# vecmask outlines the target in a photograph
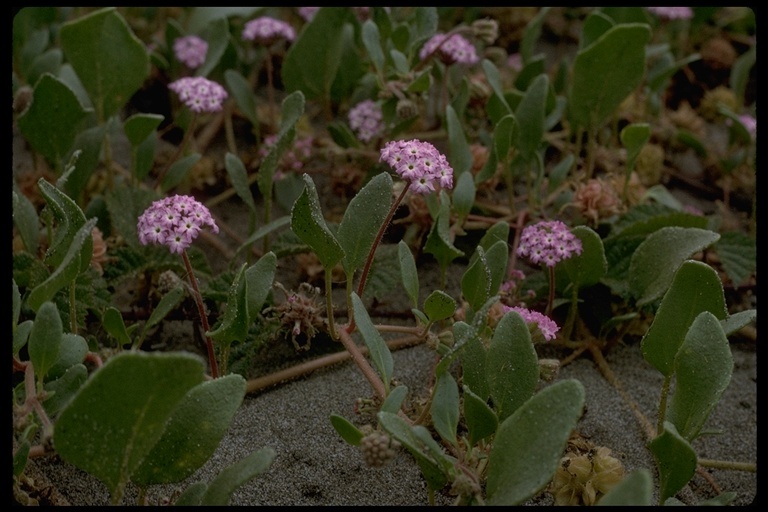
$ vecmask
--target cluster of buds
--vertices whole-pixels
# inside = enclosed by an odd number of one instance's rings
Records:
[[[570,453],[563,457],[548,490],[554,495],[555,505],[568,505],[573,506],[584,505],[588,506],[595,505],[601,497],[623,479],[624,469],[620,461],[611,455],[611,450],[601,446],[590,450],[583,454]]]
[[[570,258],[575,254],[580,255],[583,251],[581,240],[574,235],[562,221],[542,221],[524,228],[520,238],[517,255],[529,258],[531,262],[538,264],[542,263],[553,268],[558,262]]]
[[[207,54],[208,44],[204,39],[194,35],[190,35],[175,39],[173,46],[174,53],[177,59],[191,69],[196,69],[204,63]]]
[[[390,165],[400,177],[409,182],[413,191],[419,194],[428,194],[435,191],[435,184],[450,190],[453,186],[453,170],[445,156],[438,151],[432,144],[413,139],[408,141],[390,141],[381,150],[380,160]]]
[[[194,112],[198,113],[203,112],[214,112],[221,111],[223,107],[223,103],[228,96],[226,90],[218,83],[207,79],[203,77],[199,76],[197,77],[184,77],[170,83],[167,87],[172,91],[176,92],[182,102]]]
[[[376,430],[363,437],[360,444],[360,448],[365,462],[367,466],[377,468],[384,466],[394,459],[400,446],[399,441],[392,439],[387,433]]]
[[[267,46],[281,39],[291,42],[295,39],[296,35],[295,30],[286,22],[267,16],[264,16],[253,19],[246,23],[242,33],[242,39],[254,41],[262,45]]]
[[[471,65],[478,63],[480,59],[473,44],[465,38],[459,34],[448,35],[441,33],[437,33],[429,39],[421,49],[419,55],[420,59],[425,60],[433,54],[446,65],[457,63]]]
[[[350,127],[362,142],[369,142],[376,137],[380,136],[384,132],[383,114],[380,104],[371,100],[365,100],[356,104],[349,112],[348,116]]]

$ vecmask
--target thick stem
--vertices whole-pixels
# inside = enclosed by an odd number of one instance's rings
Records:
[[[204,332],[209,360],[211,368],[211,374],[214,379],[218,377],[218,369],[212,340],[208,335],[210,328],[204,306],[203,301],[191,263],[185,250],[182,250],[181,254],[188,273],[188,277],[194,292],[193,294],[197,305],[199,314]]]
[[[385,384],[384,383],[373,368],[368,362],[361,351],[352,338],[350,333],[345,329],[339,329],[340,340],[358,367],[369,382],[378,396],[383,400],[387,396]]]

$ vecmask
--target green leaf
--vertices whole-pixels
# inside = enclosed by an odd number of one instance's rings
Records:
[[[235,69],[227,69],[224,73],[224,77],[228,88],[231,92],[236,104],[240,111],[251,123],[254,128],[260,126],[256,105],[256,99],[251,85],[245,77]]]
[[[249,320],[248,315],[246,280],[244,279],[247,263],[243,263],[240,268],[227,294],[226,307],[223,318],[218,326],[206,334],[219,343],[229,346],[233,341],[245,341],[248,333]]]
[[[720,238],[715,244],[715,248],[725,271],[734,286],[738,286],[746,282],[746,281],[756,269],[756,264],[757,252],[755,239],[743,233],[735,231],[729,231],[721,234]]]
[[[359,446],[364,435],[357,427],[345,418],[336,414],[332,414],[330,417],[331,424],[339,435],[349,444],[355,446]]]
[[[272,287],[277,266],[277,259],[275,254],[270,251],[263,255],[258,261],[247,268],[245,272],[246,290],[246,300],[249,324],[260,313]]]
[[[460,405],[458,387],[454,379],[448,371],[438,374],[437,377],[430,410],[435,429],[442,438],[457,447],[456,430],[458,426]]]
[[[642,468],[634,471],[627,475],[604,495],[600,499],[597,504],[599,506],[648,506],[652,505],[653,493],[653,478],[651,473],[648,469]]]
[[[187,175],[190,169],[201,159],[202,155],[198,153],[193,153],[174,162],[168,170],[162,181],[161,187],[163,191],[168,191],[178,186]]]
[[[19,129],[32,148],[53,163],[56,170],[60,169],[63,161],[75,141],[80,123],[85,117],[87,112],[81,105],[71,88],[54,76],[46,73],[40,79],[35,86],[33,93],[32,103],[18,118]]]
[[[515,117],[519,124],[519,136],[517,148],[521,156],[527,161],[532,159],[542,140],[547,95],[549,88],[549,82],[547,74],[541,74],[533,80],[515,111]]]
[[[495,433],[498,426],[498,418],[493,410],[486,402],[473,392],[468,386],[463,385],[463,406],[464,418],[466,422],[469,433],[469,447],[474,446],[479,441]]]
[[[698,437],[711,411],[716,405],[730,382],[733,370],[733,358],[728,341],[717,317],[706,311],[698,315],[691,325],[679,350],[675,357],[675,388],[670,400],[667,420],[675,426],[680,435],[690,442]]]
[[[282,79],[288,92],[301,91],[309,99],[328,98],[339,67],[345,39],[344,30],[345,25],[351,22],[352,11],[343,7],[330,7],[319,10],[311,23],[306,25],[288,49],[283,62]]]
[[[87,380],[88,372],[84,364],[80,363],[70,366],[59,378],[45,383],[44,387],[47,397],[43,403],[46,413],[52,417],[57,415],[63,408],[67,406]]]
[[[82,336],[71,333],[63,333],[60,342],[60,350],[55,362],[47,372],[47,379],[55,379],[61,377],[71,367],[78,364],[83,363],[88,352],[88,344]]]
[[[103,123],[122,109],[134,93],[142,86],[150,71],[149,56],[145,46],[132,32],[123,18],[114,7],[110,7],[93,12],[75,20],[62,24],[60,31],[61,45],[67,60],[73,67],[88,93],[94,105],[99,122]]]
[[[488,399],[490,395],[487,374],[487,350],[477,333],[477,329],[463,322],[456,322],[453,327],[454,340],[456,345],[460,344],[463,348],[460,356],[462,369],[463,383],[469,387],[477,396],[484,400]]]
[[[476,257],[470,264],[461,279],[461,288],[462,294],[471,308],[475,311],[481,307],[490,296],[491,277],[491,273],[486,260],[484,251],[482,247],[478,246],[475,253]]]
[[[501,285],[508,271],[507,267],[509,254],[508,243],[506,240],[497,240],[490,248],[486,249],[485,255],[486,263],[488,267],[490,277],[489,288],[489,296],[496,295],[499,291]]]
[[[13,222],[22,240],[27,251],[32,254],[36,254],[38,250],[40,234],[39,220],[36,209],[30,200],[23,194],[13,190]]]
[[[294,204],[291,214],[291,227],[293,231],[301,240],[312,248],[326,271],[330,271],[344,256],[344,250],[333,233],[329,230],[323,217],[319,199],[315,185],[311,177],[306,172],[303,176],[305,183],[305,189]]]
[[[487,491],[487,505],[520,505],[544,488],[552,479],[571,433],[583,412],[585,393],[583,385],[574,378],[557,382],[545,388],[535,395],[501,423],[496,434],[488,465]]]
[[[255,231],[238,249],[236,254],[240,254],[240,252],[250,247],[256,241],[286,225],[290,224],[291,220],[290,216],[286,215],[264,225]]]
[[[582,32],[579,44],[579,50],[586,48],[596,41],[606,32],[615,25],[614,20],[609,16],[597,10],[590,13],[585,20],[582,28]]]
[[[13,330],[14,332],[17,328],[21,309],[21,297],[19,289],[15,279],[12,279],[12,302]]]
[[[30,361],[33,365],[38,382],[42,382],[43,379],[59,358],[63,338],[62,323],[57,307],[53,302],[47,301],[40,305],[35,318],[34,323],[29,334],[28,347]]]
[[[722,320],[721,321],[721,326],[726,336],[730,335],[756,320],[756,309],[751,309],[736,313]]]
[[[180,304],[186,293],[186,291],[183,285],[178,285],[163,296],[152,312],[144,327],[144,331],[153,327],[158,324],[172,311]]]
[[[696,228],[664,227],[650,234],[638,247],[632,256],[628,274],[630,290],[637,299],[637,306],[647,304],[662,296],[666,291],[673,278],[674,274],[685,260],[716,242],[721,236],[715,232]]]
[[[721,320],[726,318],[727,312],[722,284],[715,270],[704,263],[695,261],[686,261],[676,273],[672,284],[662,300],[653,322],[641,342],[643,357],[666,377],[673,373],[676,356],[694,320],[703,312],[709,312]]]
[[[381,38],[379,32],[378,27],[374,21],[369,19],[364,22],[362,26],[362,40],[368,53],[368,55],[378,73],[383,76],[384,72],[385,57],[381,45]]]
[[[35,311],[45,302],[51,300],[60,289],[73,283],[82,270],[82,261],[86,259],[89,263],[92,252],[92,241],[91,232],[98,219],[94,218],[86,222],[77,232],[73,238],[63,259],[59,265],[44,282],[33,288],[27,299],[27,305]]]
[[[121,314],[118,309],[112,306],[109,306],[105,309],[102,321],[102,325],[107,333],[116,339],[119,346],[125,346],[131,344],[130,336],[127,330]]]
[[[394,365],[392,355],[387,345],[379,332],[374,326],[359,296],[353,291],[351,297],[352,302],[355,322],[363,340],[369,351],[369,355],[375,367],[379,373],[387,391],[389,390],[389,384],[392,378]]]
[[[648,444],[649,449],[655,457],[659,472],[660,502],[664,502],[668,498],[672,497],[684,487],[694,475],[697,464],[696,452],[690,445],[677,431],[672,423],[665,421],[663,432]]]
[[[494,96],[497,100],[501,108],[502,112],[497,123],[506,115],[512,114],[512,111],[507,103],[505,98],[504,89],[498,69],[493,62],[484,58],[481,64],[489,84],[494,92]]]
[[[407,396],[408,390],[407,386],[402,385],[398,385],[388,394],[385,400],[382,404],[380,410],[393,413],[397,413],[401,407],[403,402]]]
[[[447,125],[450,161],[453,168],[455,177],[457,177],[471,169],[472,163],[472,156],[461,121],[453,107],[448,105],[445,113]]]
[[[195,386],[185,395],[169,418],[162,436],[143,460],[130,479],[139,486],[145,488],[149,485],[180,482],[190,476],[212,456],[226,433],[234,416],[242,402],[246,388],[245,378],[236,374],[230,374]]]
[[[440,203],[438,212],[424,246],[424,251],[428,253],[433,254],[442,268],[446,268],[448,264],[456,258],[464,255],[463,251],[456,248],[451,241],[451,236],[449,227],[450,213],[450,199],[443,189],[440,194]]]
[[[512,311],[505,314],[499,322],[493,335],[487,354],[487,376],[489,389],[498,418],[501,423],[532,397],[539,380],[538,356],[531,340],[529,328],[519,313]]]
[[[218,6],[214,7],[193,7],[187,20],[187,24],[189,32],[196,33],[203,31],[206,27],[214,21],[221,18],[236,17],[240,17],[244,19],[249,19],[263,11],[264,7],[228,6]]]
[[[393,182],[391,176],[387,172],[382,172],[370,180],[355,196],[349,203],[341,221],[337,233],[338,241],[344,252],[342,264],[348,279],[352,279],[356,270],[363,265],[372,248],[378,233],[388,214],[392,201]]]
[[[581,288],[598,283],[606,273],[608,265],[605,255],[603,243],[600,237],[595,231],[588,227],[584,226],[577,226],[572,229],[572,233],[581,240],[583,249],[581,255],[574,255],[562,262],[562,266],[567,273],[570,281],[575,285]]]
[[[405,241],[401,240],[398,244],[398,254],[400,266],[401,278],[403,286],[411,302],[412,307],[418,307],[419,289],[419,282],[417,269],[414,257],[408,245]]]
[[[645,47],[651,36],[649,25],[640,23],[617,24],[608,30],[595,42],[577,53],[573,67],[573,76],[569,105],[572,122],[592,132],[596,130],[610,117],[625,98],[641,84],[645,69]]]
[[[132,146],[137,147],[154,132],[163,120],[165,116],[157,114],[136,113],[124,121],[123,128],[127,138]]]
[[[225,156],[225,167],[232,183],[232,185],[237,194],[249,208],[251,212],[256,212],[256,206],[251,192],[246,169],[239,157],[234,154],[227,152]]]
[[[748,50],[738,57],[734,63],[730,73],[729,82],[730,89],[732,90],[739,101],[743,102],[744,95],[748,84],[751,70],[756,62],[756,46],[752,45]]]
[[[208,45],[204,63],[195,72],[196,76],[201,76],[206,77],[212,72],[219,63],[230,41],[229,23],[226,17],[220,17],[210,21],[206,27],[202,34]]]
[[[471,211],[474,204],[476,192],[474,177],[471,172],[464,172],[459,175],[452,194],[452,201],[454,210],[459,219],[458,223],[461,225]]]
[[[204,482],[197,481],[191,484],[180,494],[173,504],[176,506],[199,506],[203,497],[209,486]]]
[[[100,479],[109,489],[114,504],[119,504],[130,477],[161,436],[168,418],[189,389],[203,381],[204,364],[199,357],[184,353],[148,353],[130,351],[115,355],[93,374],[70,404],[62,411],[55,426],[54,443],[60,458]]]
[[[13,355],[18,356],[20,350],[28,341],[31,330],[34,324],[33,320],[25,320],[14,328],[12,346],[13,344]]]
[[[232,493],[239,487],[267,470],[274,460],[276,453],[274,449],[266,447],[252,453],[231,466],[223,470],[209,485],[201,500],[201,505],[227,506],[230,501]]]
[[[534,17],[526,24],[520,44],[520,53],[524,62],[528,62],[532,58],[534,48],[539,39],[544,21],[551,7],[541,7]]]
[[[640,152],[650,138],[651,132],[649,123],[634,123],[626,126],[620,131],[620,139],[627,151],[627,171],[629,174],[633,170],[637,158]]]
[[[441,290],[435,290],[425,299],[424,306],[424,310],[430,322],[437,322],[452,317],[456,310],[457,305],[455,300],[449,295]]]
[[[86,222],[85,215],[75,201],[42,177],[38,182],[38,187],[53,215],[58,225],[54,233],[54,238],[49,248],[46,252],[45,263],[51,267],[59,267],[67,256],[78,233]],[[92,248],[92,241],[90,238],[84,248],[83,262],[79,262],[81,271],[86,270],[90,263]]]

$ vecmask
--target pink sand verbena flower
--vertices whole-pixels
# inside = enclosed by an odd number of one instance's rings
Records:
[[[203,39],[195,35],[190,35],[175,39],[173,45],[174,53],[177,59],[191,69],[196,69],[204,63],[208,48],[208,43]]]
[[[437,33],[428,40],[420,50],[419,57],[423,60],[436,51],[435,56],[447,65],[458,63],[471,65],[481,61],[473,44],[459,34],[455,34],[448,36],[442,33]],[[446,42],[447,36],[449,38]]]
[[[562,221],[543,221],[525,227],[521,235],[517,252],[519,256],[526,257],[532,262],[538,264],[545,264],[549,267],[555,266],[558,262],[569,258],[575,254],[582,254],[582,243],[568,228]]]
[[[514,311],[520,314],[525,322],[529,324],[534,323],[537,325],[539,330],[547,341],[554,339],[559,329],[559,327],[554,321],[544,314],[526,308],[515,306],[516,307],[503,306],[504,312]]]
[[[144,245],[153,244],[167,246],[172,253],[181,254],[192,242],[207,225],[213,233],[218,233],[219,229],[207,207],[190,196],[182,195],[174,195],[161,200],[154,201],[138,218],[137,231],[140,242]]]
[[[384,130],[383,117],[381,106],[372,100],[364,100],[355,105],[350,111],[348,116],[350,127],[360,140],[364,142],[368,142],[382,134]]]
[[[646,7],[647,10],[660,18],[669,20],[678,19],[691,19],[693,16],[693,10],[689,7],[668,7]]]
[[[222,110],[224,101],[228,96],[227,92],[220,84],[202,77],[184,77],[169,84],[168,88],[177,93],[181,101],[194,112],[198,113],[205,112],[216,112]]]
[[[270,45],[276,41],[282,39],[291,42],[295,39],[296,34],[292,26],[285,22],[268,16],[261,16],[246,23],[242,33],[243,40],[250,40],[266,46]]]
[[[381,150],[380,160],[390,165],[400,177],[409,182],[412,190],[416,193],[425,194],[435,191],[435,184],[450,190],[453,186],[453,170],[445,156],[438,151],[432,144],[414,139],[406,141],[401,140],[388,142]]]

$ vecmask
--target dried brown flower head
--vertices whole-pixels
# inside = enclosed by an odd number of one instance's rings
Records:
[[[583,216],[591,220],[595,224],[600,220],[616,214],[620,211],[621,202],[612,182],[603,180],[599,178],[592,178],[583,183],[579,183],[575,192],[573,202]]]

